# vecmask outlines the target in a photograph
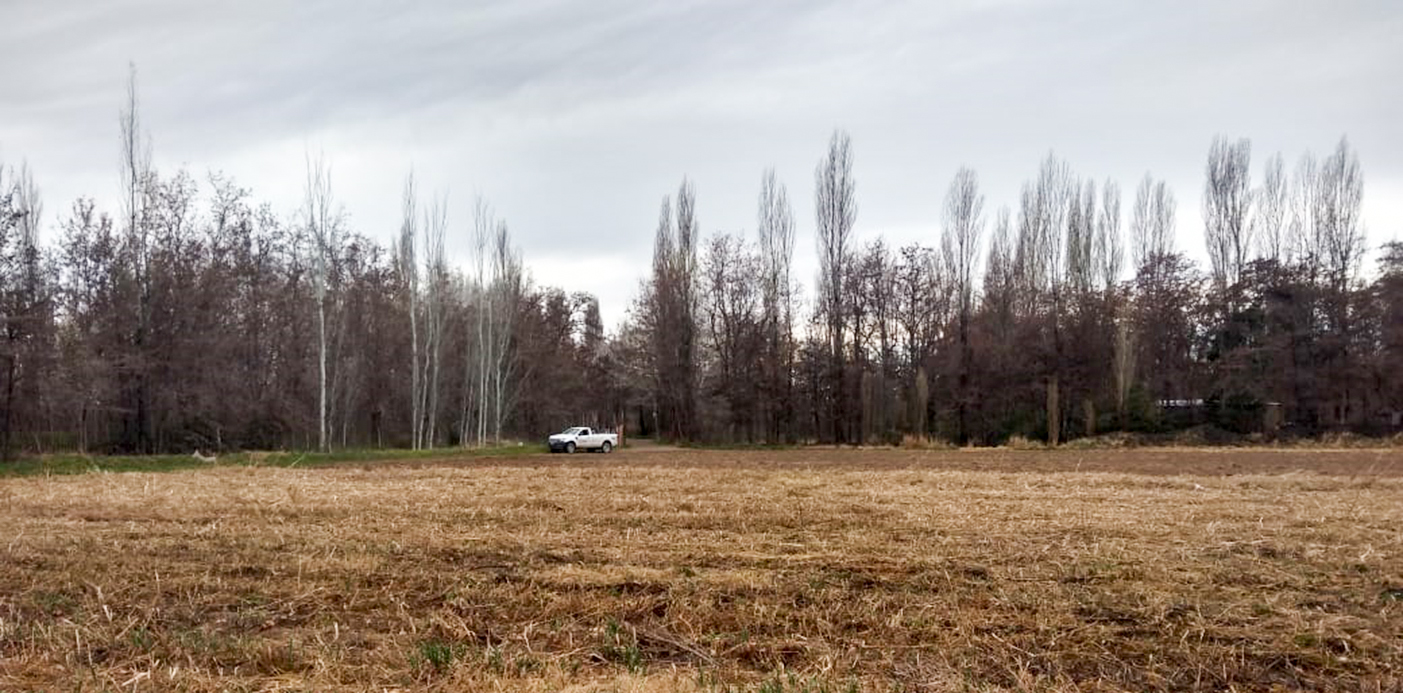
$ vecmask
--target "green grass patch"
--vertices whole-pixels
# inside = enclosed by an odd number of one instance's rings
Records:
[[[543,445],[527,444],[464,448],[440,448],[428,450],[388,449],[349,449],[326,452],[244,452],[221,454],[214,463],[204,462],[190,455],[95,455],[57,454],[23,457],[7,463],[0,463],[0,478],[21,476],[82,474],[96,472],[120,473],[125,472],[165,472],[221,466],[318,467],[346,464],[401,461],[470,459],[488,457],[513,457],[547,452]]]

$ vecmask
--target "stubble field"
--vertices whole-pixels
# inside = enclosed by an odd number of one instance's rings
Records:
[[[1403,451],[1235,450],[941,451],[861,450],[706,451],[654,449],[590,455],[368,464],[317,469],[218,467],[194,471],[0,479],[0,690],[919,690],[1399,690],[1403,672]]]

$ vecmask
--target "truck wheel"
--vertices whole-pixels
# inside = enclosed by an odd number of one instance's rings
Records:
[[[609,441],[604,441],[601,447],[601,452],[608,455],[612,450],[612,445]]]
[[[576,444],[573,442],[568,442],[565,447],[565,452],[568,454],[573,454],[576,450]]]

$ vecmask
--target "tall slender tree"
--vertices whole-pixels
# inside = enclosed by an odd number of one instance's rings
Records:
[[[488,383],[492,404],[493,443],[501,444],[504,425],[515,404],[514,387],[518,363],[514,340],[516,320],[525,286],[521,256],[511,243],[508,227],[505,221],[499,221],[493,238],[492,255],[493,276],[488,292],[495,308],[491,333],[492,341],[489,347],[491,358]]]
[[[151,174],[151,154],[149,141],[143,132],[139,111],[136,67],[130,64],[125,102],[119,116],[121,135],[121,178],[126,229],[124,241],[135,286],[135,316],[131,345],[130,369],[126,374],[125,398],[130,402],[131,415],[126,422],[123,446],[139,452],[150,452],[154,449],[151,437],[148,366],[151,360],[146,352],[150,333],[152,291],[149,230],[145,206]]]
[[[772,442],[793,439],[794,409],[793,369],[794,337],[794,296],[791,271],[795,236],[793,216],[786,189],[777,179],[775,170],[767,169],[762,179],[758,213],[758,233],[763,272],[763,316],[766,339],[766,383],[767,435]]]
[[[969,439],[968,410],[971,398],[970,385],[973,356],[970,334],[971,321],[974,309],[975,287],[974,272],[985,221],[983,216],[984,196],[980,191],[977,174],[971,169],[962,167],[957,173],[946,194],[942,243],[946,267],[949,271],[957,305],[958,335],[959,348],[957,354],[957,442],[964,445]]]
[[[422,359],[419,328],[420,273],[416,248],[416,241],[419,209],[413,173],[406,177],[402,199],[402,217],[399,240],[399,266],[405,293],[405,308],[409,322],[411,359],[410,374],[410,396],[411,448],[416,450],[424,446],[423,433],[424,415],[422,405],[423,384],[420,364]]]
[[[312,271],[313,291],[316,313],[318,380],[317,448],[324,451],[329,449],[328,427],[329,423],[328,403],[329,393],[328,366],[332,351],[328,339],[328,311],[334,311],[332,291],[333,271],[343,241],[340,214],[335,210],[332,192],[330,167],[321,155],[314,157],[309,153],[307,159],[303,209],[303,222],[305,231],[312,246]]]
[[[845,311],[845,269],[851,257],[852,236],[857,214],[856,185],[852,170],[853,160],[851,140],[847,133],[837,130],[830,139],[826,155],[819,163],[815,172],[815,207],[819,265],[820,309],[825,317],[826,336],[829,346],[827,388],[829,437],[837,443],[850,441],[846,380],[845,332],[848,326]]]
[[[424,371],[419,378],[421,385],[421,409],[424,419],[421,429],[423,447],[434,448],[437,443],[443,348],[451,284],[445,254],[445,239],[447,227],[447,198],[440,194],[423,210],[423,221],[421,227],[424,252],[424,278],[428,284],[424,304]]]
[[[685,440],[696,434],[696,381],[697,375],[696,326],[697,288],[695,276],[698,228],[695,213],[695,194],[689,181],[684,179],[679,188],[675,209],[667,196],[663,199],[655,238],[652,279],[649,289],[655,400],[663,435],[674,440]]]

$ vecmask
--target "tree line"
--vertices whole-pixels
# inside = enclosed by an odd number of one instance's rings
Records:
[[[1119,184],[1078,175],[1054,154],[1041,162],[1015,202],[988,213],[976,171],[960,168],[945,193],[939,236],[895,249],[879,237],[860,243],[853,144],[837,131],[815,169],[813,201],[819,272],[809,294],[793,270],[797,214],[773,169],[761,176],[754,234],[702,232],[693,184],[686,180],[661,203],[651,268],[622,326],[606,333],[595,297],[534,284],[504,220],[479,199],[464,232],[472,252],[465,267],[450,266],[443,248],[454,226],[443,194],[426,196],[412,173],[405,178],[399,230],[386,246],[352,230],[335,197],[330,164],[309,155],[301,209],[283,216],[226,176],[157,171],[141,124],[134,74],[120,118],[121,209],[105,210],[83,197],[56,216],[56,240],[41,240],[45,206],[27,166],[0,168],[0,450],[151,452],[240,449],[474,445],[541,436],[564,425],[627,426],[630,432],[682,441],[867,443],[931,436],[968,444],[996,444],[1016,435],[1056,442],[1107,431],[1164,431],[1205,423],[1241,432],[1397,431],[1403,404],[1403,243],[1384,244],[1376,273],[1363,268],[1362,171],[1346,139],[1323,159],[1306,154],[1288,176],[1282,156],[1271,156],[1254,183],[1250,141],[1215,138],[1207,155],[1202,205],[1210,267],[1201,270],[1175,245],[1177,199],[1166,183],[1146,174],[1124,209]]]
[[[935,437],[963,444],[998,444],[1016,435],[1055,443],[1108,431],[1163,432],[1206,424],[1237,433],[1313,435],[1326,431],[1397,432],[1403,408],[1403,243],[1384,243],[1376,273],[1366,273],[1362,173],[1357,154],[1344,137],[1324,159],[1307,152],[1288,176],[1281,154],[1270,156],[1254,184],[1250,140],[1215,138],[1206,157],[1202,207],[1209,266],[1204,272],[1175,243],[1177,198],[1166,182],[1146,174],[1125,206],[1118,182],[1075,174],[1069,164],[1051,153],[1023,186],[1017,201],[988,214],[976,171],[960,167],[945,192],[941,230],[931,243],[892,248],[880,236],[859,244],[854,235],[858,207],[851,138],[837,131],[814,171],[814,213],[819,273],[807,301],[791,272],[794,214],[785,190],[768,171],[761,182],[755,238],[723,233],[699,241],[693,188],[684,181],[673,214],[664,198],[650,278],[631,312],[631,324],[651,361],[641,368],[657,430],[672,438],[747,442],[897,443],[906,436]]]
[[[177,452],[241,449],[481,445],[556,428],[566,422],[613,423],[624,407],[600,374],[616,372],[595,297],[532,283],[507,226],[486,200],[478,200],[468,227],[470,266],[450,267],[444,249],[450,226],[444,195],[425,196],[412,172],[404,181],[401,223],[393,243],[384,246],[352,229],[334,194],[331,165],[319,156],[309,156],[302,205],[293,215],[280,214],[225,175],[159,171],[151,163],[151,143],[141,125],[134,73],[120,117],[121,209],[102,211],[92,199],[79,199],[57,216],[55,240],[45,243],[39,236],[46,209],[29,168],[0,165],[0,447],[7,456],[23,451]]]

